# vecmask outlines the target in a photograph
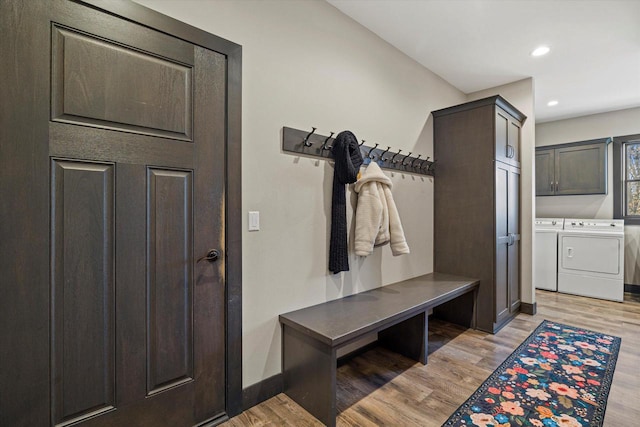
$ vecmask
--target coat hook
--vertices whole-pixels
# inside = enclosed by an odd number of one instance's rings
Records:
[[[303,145],[307,147],[309,147],[313,144],[309,142],[308,141],[309,137],[315,132],[317,128],[316,127],[312,127],[312,131],[308,134],[307,135],[303,141]]]
[[[390,160],[394,164],[398,163],[399,161],[394,160],[396,156],[400,154],[402,150],[400,148],[399,151],[392,156]]]
[[[428,170],[429,165],[428,160],[429,162],[430,156],[426,156],[428,157],[424,160],[423,161],[420,166],[420,169],[425,169],[425,167],[426,165]]]
[[[406,166],[410,164],[409,163],[405,163],[405,160],[411,156],[412,152],[409,152],[409,154],[403,158],[402,162],[402,166]]]
[[[390,149],[389,145],[388,148],[381,154],[380,158],[383,162],[388,160],[390,159],[385,159],[384,156]]]
[[[377,142],[374,147],[369,151],[368,156],[369,159],[374,159],[375,157],[375,155],[372,155],[373,151],[377,148],[379,144]]]
[[[329,150],[333,147],[331,146],[326,146],[326,145],[330,139],[331,139],[334,134],[334,132],[330,132],[330,136],[326,138],[321,147],[321,152],[325,150]]]
[[[417,158],[412,161],[411,166],[411,167],[415,167],[415,165],[414,165],[416,161],[418,161],[420,159],[421,155],[419,154]]]
[[[365,141],[364,138],[361,143],[360,142],[359,147],[362,147],[364,145]]]

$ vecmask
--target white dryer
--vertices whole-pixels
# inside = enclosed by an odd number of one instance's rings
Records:
[[[534,284],[535,288],[548,290],[557,291],[558,234],[559,231],[563,229],[564,222],[564,218],[536,218],[535,223],[535,244],[533,258],[534,256]]]
[[[574,219],[565,219],[564,229],[558,233],[559,250],[558,255],[558,291],[568,293],[623,302],[624,288],[624,220]]]

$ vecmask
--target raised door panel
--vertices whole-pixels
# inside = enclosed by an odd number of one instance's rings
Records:
[[[506,162],[508,159],[507,155],[509,131],[509,119],[507,114],[496,108],[495,123],[495,160]]]
[[[602,143],[597,144],[581,145],[555,149],[556,195],[601,194],[606,194],[606,145]]]
[[[51,169],[51,198],[52,202],[51,221],[52,229],[51,320],[52,414],[53,424],[67,424],[111,410],[115,405],[115,338],[115,265],[114,216],[115,212],[114,193],[115,165],[107,164],[53,159]]]
[[[508,204],[508,230],[511,240],[508,245],[507,261],[509,290],[509,302],[510,312],[513,313],[519,309],[521,292],[520,289],[520,243],[521,239],[520,228],[520,170],[514,167],[510,167],[509,173]]]
[[[508,163],[516,167],[520,167],[521,133],[521,124],[513,118],[509,118],[508,135],[508,142],[507,151]]]
[[[56,25],[52,30],[52,120],[180,139],[190,141],[192,133],[192,78],[191,67],[90,35]]]
[[[193,267],[191,261],[193,257],[193,190],[192,175],[191,171],[183,171],[149,168],[147,178],[147,207],[148,211],[147,224],[147,336],[147,393],[153,394],[193,379],[193,338],[192,334],[193,312]]]
[[[549,149],[547,150],[536,150],[535,157],[535,186],[536,196],[544,196],[553,195],[555,192],[555,164],[554,149]]]
[[[520,123],[516,121],[513,117],[500,108],[496,106],[495,123],[495,160],[519,167],[520,163]]]
[[[495,298],[494,302],[495,306],[494,319],[494,323],[500,323],[509,316],[509,271],[508,244],[510,243],[509,232],[509,182],[510,176],[509,166],[496,161],[495,175],[495,230],[496,234],[495,239],[495,269],[494,294]]]

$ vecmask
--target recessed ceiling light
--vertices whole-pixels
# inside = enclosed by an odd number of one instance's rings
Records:
[[[548,102],[547,105],[548,106],[552,107],[558,105],[559,102],[556,100],[552,100]]]
[[[540,46],[531,52],[531,56],[537,57],[542,56],[548,53],[549,53],[550,49],[548,46]]]

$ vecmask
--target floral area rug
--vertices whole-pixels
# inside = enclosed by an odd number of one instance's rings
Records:
[[[607,400],[621,342],[620,338],[544,320],[536,329],[442,426],[454,426],[506,427],[513,426],[559,427],[599,426],[603,423]]]

